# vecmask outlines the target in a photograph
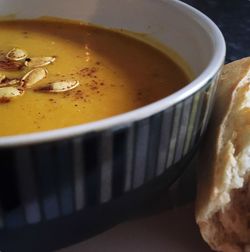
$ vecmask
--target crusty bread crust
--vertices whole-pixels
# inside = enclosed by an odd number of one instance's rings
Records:
[[[230,212],[237,211],[231,202],[235,191],[246,186],[250,172],[250,163],[247,159],[250,154],[250,58],[245,58],[224,66],[218,85],[216,96],[215,105],[205,141],[202,147],[200,161],[198,191],[196,209],[196,220],[200,228],[202,236],[214,250],[226,252],[235,252],[246,251],[250,242],[250,229],[249,232],[249,240],[241,238],[243,231],[241,225],[239,228],[230,222],[233,231],[227,229],[228,225],[226,222]]]

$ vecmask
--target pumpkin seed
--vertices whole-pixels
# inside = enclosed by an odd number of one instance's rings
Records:
[[[71,90],[75,88],[80,84],[79,81],[73,80],[61,80],[63,81],[59,81],[51,83],[50,83],[46,86],[42,87],[38,89],[37,90],[37,91],[46,92],[56,93],[65,92]]]
[[[21,80],[19,79],[8,79],[7,82],[9,86],[19,85],[21,82]]]
[[[25,50],[17,48],[14,48],[8,52],[6,56],[7,59],[10,60],[15,61],[19,61],[25,59],[27,56],[27,52]]]
[[[0,86],[1,84],[6,78],[6,76],[4,74],[0,73]]]
[[[19,85],[21,83],[20,79],[15,79],[17,78],[11,79],[6,78],[0,83],[0,87],[15,86]]]
[[[48,65],[52,63],[56,60],[56,57],[35,57],[31,58],[27,58],[25,61],[25,65],[28,67],[34,68],[38,67],[42,67]]]
[[[17,71],[22,69],[24,65],[24,64],[25,63],[16,61],[4,60],[0,60],[0,70],[11,71]]]
[[[0,88],[0,99],[3,98],[10,98],[19,96],[23,95],[24,91],[22,88],[12,87],[4,87]]]
[[[37,68],[28,72],[21,80],[21,86],[27,88],[31,88],[32,86],[46,77],[48,72],[46,69],[42,68]]]

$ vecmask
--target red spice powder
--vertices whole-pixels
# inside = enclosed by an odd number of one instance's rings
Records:
[[[5,104],[10,102],[10,98],[5,97],[1,97],[0,100],[0,104]]]
[[[96,74],[98,70],[96,67],[86,67],[82,69],[81,69],[79,73],[81,76],[86,77],[90,77],[95,78]]]

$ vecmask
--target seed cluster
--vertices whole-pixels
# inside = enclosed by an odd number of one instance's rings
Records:
[[[32,69],[29,71],[20,79],[15,78],[13,79],[8,78],[6,75],[0,72],[0,103],[4,103],[9,102],[11,98],[20,96],[24,94],[26,89],[34,88],[34,85],[46,78],[48,74],[48,70],[44,67],[49,65],[56,61],[56,57],[52,56],[42,57],[36,57],[28,58],[28,54],[25,50],[18,48],[14,48],[5,55],[5,59],[0,61],[0,70],[7,71],[19,71],[26,67]],[[76,88],[80,84],[78,80],[67,79],[48,83],[42,87],[36,89],[34,90],[40,92],[53,93],[65,92]]]

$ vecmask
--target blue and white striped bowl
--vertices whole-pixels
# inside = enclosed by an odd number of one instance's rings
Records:
[[[190,84],[177,92],[157,102],[131,112],[89,124],[46,132],[0,138],[0,250],[9,251],[40,251],[47,251],[92,234],[105,222],[107,226],[114,222],[115,217],[121,215],[123,220],[139,201],[134,197],[140,190],[144,192],[148,185],[153,185],[156,189],[159,181],[169,187],[180,174],[204,132],[211,112],[218,75],[223,64],[225,53],[225,45],[223,37],[214,23],[201,13],[184,3],[173,0],[108,0],[104,1],[98,0],[32,0],[0,0],[0,16],[16,12],[18,17],[57,16],[67,18],[79,19],[114,28],[121,28],[150,35],[179,53],[194,71],[195,79]]]

